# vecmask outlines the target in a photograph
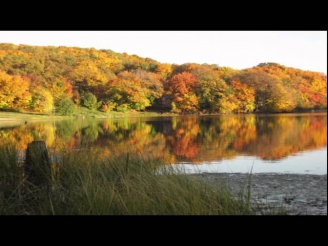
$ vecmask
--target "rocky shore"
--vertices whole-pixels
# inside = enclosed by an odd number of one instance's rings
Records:
[[[327,215],[327,175],[290,174],[263,173],[261,174],[252,174],[250,179],[251,193],[251,202],[255,207],[258,206],[263,211],[270,211],[270,209],[275,208],[284,207],[286,215]],[[191,174],[194,178],[199,178],[206,182],[216,185],[225,185],[237,196],[243,188],[246,195],[249,182],[249,175],[240,173],[202,173],[200,174]]]

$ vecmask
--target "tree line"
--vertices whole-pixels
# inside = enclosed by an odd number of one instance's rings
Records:
[[[105,112],[117,111],[122,112],[150,109],[161,111],[168,111],[179,114],[200,113],[252,113],[287,112],[327,108],[327,75],[318,72],[306,71],[281,65],[276,63],[261,63],[254,67],[241,70],[210,64],[187,63],[182,65],[161,63],[150,58],[144,58],[134,55],[122,54],[109,50],[89,48],[17,45],[5,43],[0,43],[0,110],[5,110],[23,112],[36,112],[48,114],[55,112],[62,115],[73,115],[77,106]]]

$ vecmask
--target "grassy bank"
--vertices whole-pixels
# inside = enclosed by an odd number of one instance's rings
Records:
[[[0,124],[9,123],[21,123],[27,121],[35,121],[63,119],[78,118],[100,118],[98,119],[107,118],[114,118],[135,117],[153,117],[168,116],[172,116],[176,114],[168,113],[161,114],[161,113],[145,111],[145,112],[132,111],[124,113],[122,112],[114,112],[106,113],[98,111],[94,111],[84,108],[79,108],[73,116],[69,116],[51,115],[31,113],[7,112],[0,112]]]
[[[56,153],[62,156],[60,161],[51,164],[51,175],[44,178],[42,184],[33,182],[24,172],[24,165],[19,165],[15,146],[8,145],[0,148],[0,215],[250,215],[256,213],[250,206],[249,198],[241,194],[239,199],[235,197],[224,187],[216,187],[186,175],[179,174],[168,167],[159,174],[158,170],[161,160],[149,160],[141,156],[118,156],[102,161],[97,160],[97,153]],[[44,175],[42,171],[38,170],[40,176]]]
[[[177,116],[178,114],[167,112],[163,113],[152,111],[131,111],[123,113],[124,112],[112,112],[106,113],[98,111],[94,111],[83,107],[79,107],[73,116],[61,116],[56,114],[52,115],[32,113],[6,112],[0,111],[0,124],[2,125],[7,123],[14,124],[20,124],[26,121],[30,122],[31,121],[55,120],[66,119],[97,118],[95,119],[116,118],[139,117],[154,117],[173,116]],[[317,113],[319,114],[328,112],[325,110],[318,110],[314,111],[305,111],[300,113],[304,114],[306,113],[310,114]],[[275,115],[277,114],[271,113],[263,113],[257,115]],[[294,112],[290,113],[286,113],[286,115],[290,115],[299,114],[299,112]],[[220,115],[218,114],[206,114],[202,113],[196,115]]]

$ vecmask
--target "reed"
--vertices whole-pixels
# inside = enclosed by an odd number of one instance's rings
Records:
[[[51,173],[44,185],[30,182],[24,173],[23,165],[18,163],[17,150],[14,146],[7,145],[0,148],[0,215],[251,215],[256,214],[249,201],[244,199],[239,199],[232,195],[226,187],[214,186],[188,175],[183,174],[169,167],[163,169],[164,164],[161,159],[153,159],[140,155],[132,155],[128,153],[121,156],[113,156],[104,160],[98,160],[98,155],[90,150],[66,154],[60,153],[54,153],[61,156],[56,162],[51,164]]]

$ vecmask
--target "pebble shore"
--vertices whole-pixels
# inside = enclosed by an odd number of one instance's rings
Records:
[[[264,173],[266,174],[251,174],[251,201],[254,206],[262,206],[262,212],[265,206],[273,207],[277,208],[283,206],[288,215],[327,215],[327,175],[290,174]],[[238,195],[242,189],[247,190],[249,175],[241,173],[202,173],[200,174],[192,174],[190,175],[196,178],[200,178],[204,181],[216,185],[226,185],[234,194]]]

